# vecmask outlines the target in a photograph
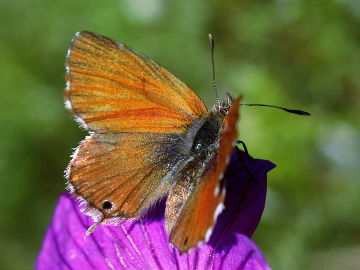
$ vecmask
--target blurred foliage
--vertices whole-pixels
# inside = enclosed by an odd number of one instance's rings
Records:
[[[67,164],[72,150],[85,135],[70,118],[63,107],[64,67],[65,54],[72,36],[78,30],[94,31],[125,43],[149,56],[166,67],[187,83],[211,106],[215,100],[211,85],[211,73],[207,34],[212,32],[216,40],[217,78],[222,97],[227,91],[235,95],[243,94],[245,102],[265,103],[303,109],[314,113],[310,118],[296,116],[269,109],[243,108],[240,126],[240,138],[246,142],[252,156],[271,160],[279,166],[269,174],[269,191],[267,205],[262,221],[254,238],[272,267],[279,270],[298,269],[360,269],[360,216],[357,208],[360,204],[360,74],[360,2],[356,0],[275,0],[177,1],[171,0],[75,1],[15,0],[1,2],[0,57],[1,61],[0,72],[1,89],[0,94],[0,206],[0,261],[1,269],[29,269],[34,262],[59,194],[64,190],[63,170]]]

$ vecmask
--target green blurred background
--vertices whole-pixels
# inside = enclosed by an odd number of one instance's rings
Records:
[[[280,0],[264,1],[244,0],[212,1],[172,0],[76,1],[15,0],[0,2],[0,62],[0,121],[1,125],[0,140],[0,269],[31,269],[34,262],[59,194],[64,191],[63,171],[69,161],[72,150],[85,135],[68,115],[63,106],[64,70],[65,55],[72,36],[77,30],[89,30],[103,34],[137,49],[163,65],[187,83],[211,106],[216,101],[211,86],[211,73],[207,33],[212,32],[216,40],[216,58],[218,83],[222,96],[228,91],[234,95],[243,94],[246,102],[266,103],[308,110],[314,115],[310,118],[297,116],[265,108],[242,108],[239,137],[246,142],[252,156],[272,160],[278,166],[269,174],[269,192],[265,213],[254,239],[274,269],[360,269],[360,130],[360,0]]]

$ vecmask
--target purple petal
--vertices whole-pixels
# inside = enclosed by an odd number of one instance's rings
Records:
[[[270,161],[252,158],[240,150],[236,149],[232,154],[231,161],[225,176],[227,180],[226,190],[225,209],[219,216],[212,234],[208,243],[218,250],[229,246],[229,242],[223,241],[223,236],[230,235],[237,233],[243,234],[251,237],[255,231],[259,223],[265,206],[267,187],[267,172],[276,167]]]
[[[122,222],[119,226],[107,226],[99,225],[91,235],[84,238],[86,231],[93,223],[90,217],[83,215],[79,210],[78,203],[68,194],[61,195],[52,222],[47,231],[36,265],[37,269],[141,269],[238,269],[255,270],[270,269],[261,253],[250,239],[239,232],[251,235],[257,226],[264,206],[266,190],[266,172],[274,166],[270,162],[259,160],[248,160],[246,155],[244,161],[239,162],[243,154],[235,153],[232,158],[227,174],[229,183],[228,194],[225,204],[225,211],[220,215],[209,243],[195,249],[190,250],[187,254],[180,255],[177,249],[170,244],[165,230],[164,213],[164,200],[149,211],[145,217],[139,220]],[[245,174],[241,164],[245,164],[256,176],[256,182]],[[258,198],[261,202],[255,203]]]

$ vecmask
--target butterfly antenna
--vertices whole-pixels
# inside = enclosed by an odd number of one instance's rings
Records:
[[[212,34],[208,34],[208,38],[210,43],[210,49],[212,65],[212,71],[213,87],[217,101],[218,105],[220,102],[217,88],[216,79],[215,67],[214,58],[214,40],[212,36]]]
[[[290,109],[278,106],[273,105],[261,104],[254,104],[242,103],[239,105],[246,106],[256,106],[269,107],[279,109],[285,111],[289,113],[305,116],[310,116],[311,114],[305,111],[299,110]]]

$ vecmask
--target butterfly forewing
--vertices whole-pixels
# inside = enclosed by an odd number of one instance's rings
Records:
[[[172,188],[167,203],[167,212],[176,212],[172,209],[179,209],[181,213],[168,213],[168,215],[177,217],[176,220],[170,220],[171,222],[167,228],[170,232],[170,241],[178,247],[181,253],[185,252],[196,245],[201,241],[208,240],[215,222],[216,216],[222,211],[225,193],[223,180],[223,176],[230,158],[231,153],[233,149],[233,144],[237,137],[237,130],[236,125],[238,118],[238,114],[240,97],[233,102],[227,115],[224,120],[222,131],[220,137],[220,144],[214,167],[210,167],[201,180],[195,185],[193,190],[187,189],[177,182]],[[183,201],[183,205],[179,204]]]
[[[104,133],[109,132],[135,132],[174,133],[185,132],[191,122],[202,117],[207,110],[203,102],[188,86],[165,69],[141,54],[118,42],[97,34],[85,31],[76,33],[69,50],[66,65],[66,89],[64,93],[65,105],[79,123],[88,130]]]

